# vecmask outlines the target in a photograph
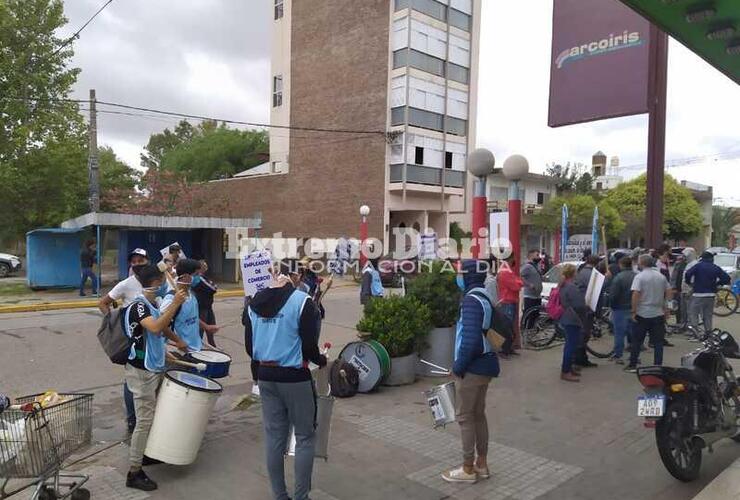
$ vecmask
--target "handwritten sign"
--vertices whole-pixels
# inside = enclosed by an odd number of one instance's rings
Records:
[[[595,269],[593,269],[591,273],[589,282],[587,288],[585,299],[587,304],[592,311],[596,312],[601,293],[605,280],[605,276]]]
[[[432,232],[419,235],[419,251],[418,258],[421,260],[437,260],[437,234]]]
[[[569,237],[565,250],[564,261],[581,261],[583,258],[583,253],[585,249],[591,250],[592,244],[592,234],[576,234]]]
[[[272,259],[269,251],[264,250],[250,253],[243,258],[241,265],[245,296],[252,297],[258,292],[268,287],[272,279],[272,275],[270,273],[270,269],[272,265]]]

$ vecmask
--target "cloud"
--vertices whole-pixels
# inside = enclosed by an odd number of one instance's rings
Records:
[[[74,43],[76,65],[83,69],[74,94],[85,99],[89,88],[97,89],[98,99],[161,109],[258,122],[269,121],[270,81],[270,32],[272,25],[272,0],[117,0],[107,7]],[[483,0],[477,143],[494,151],[500,164],[509,154],[520,153],[528,156],[533,171],[542,171],[549,161],[590,163],[591,155],[598,150],[620,158],[622,165],[644,165],[646,161],[648,117],[637,116],[553,129],[547,127],[552,2],[540,0]],[[678,43],[670,43],[667,154],[668,161],[740,150],[740,141],[735,124],[740,112],[739,87]],[[151,134],[177,123],[177,119],[158,117],[99,116],[100,142],[113,145],[120,156],[133,165],[138,165],[138,153]],[[740,182],[740,158],[718,163],[709,158],[709,163],[668,170],[680,178],[714,185],[716,196],[731,200]],[[66,0],[65,11],[71,22],[60,35],[70,35],[100,7],[102,0]],[[641,172],[632,168],[624,174],[631,177]]]

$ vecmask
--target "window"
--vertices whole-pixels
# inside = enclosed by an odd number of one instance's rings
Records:
[[[471,28],[471,16],[455,9],[450,7],[448,16],[450,25],[469,32]]]
[[[542,205],[546,204],[549,199],[549,194],[547,193],[538,192],[537,195],[537,205]]]
[[[272,163],[271,161],[271,173],[275,173],[279,172],[278,162],[277,161],[273,161]]]
[[[464,120],[448,116],[447,115],[446,120],[446,131],[451,134],[465,136],[467,132],[467,122]]]
[[[415,149],[415,164],[419,165],[423,165],[424,163],[424,149],[425,148],[416,146]]]
[[[282,18],[284,14],[284,0],[275,0],[274,5],[274,19],[277,20]]]
[[[447,66],[448,78],[458,82],[467,84],[469,81],[469,70],[462,66],[457,65],[453,63],[447,62]]]
[[[409,125],[439,131],[443,131],[444,116],[443,115],[415,108],[409,108]]]
[[[277,76],[273,77],[273,107],[278,107],[282,105],[283,78],[281,74]]]
[[[405,107],[395,107],[397,108],[392,108],[391,113],[391,126],[403,125],[405,122]]]
[[[445,168],[451,169],[453,164],[453,153],[448,151],[449,152],[445,152]]]
[[[596,187],[597,190],[601,190],[603,189],[603,185],[602,182],[597,182]]]
[[[436,0],[395,0],[395,11],[397,11],[410,7],[417,11],[425,14],[442,21],[446,21],[447,15],[447,9],[446,5]]]
[[[400,49],[394,52],[393,58],[394,62],[394,68],[398,68],[408,66],[418,69],[440,76],[445,76],[445,61],[441,59],[431,56],[415,50]]]

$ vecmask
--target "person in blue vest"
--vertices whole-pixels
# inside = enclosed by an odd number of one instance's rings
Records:
[[[280,270],[282,274],[276,277],[270,287],[257,293],[250,301],[244,318],[246,350],[253,362],[261,398],[267,467],[274,498],[278,500],[289,499],[286,489],[284,473],[284,456],[288,443],[290,428],[294,428],[296,440],[295,463],[295,500],[307,500],[311,487],[311,480],[315,449],[316,414],[317,410],[314,386],[308,363],[312,362],[320,367],[326,366],[326,357],[320,353],[318,345],[318,311],[309,295],[295,288],[288,276],[291,270],[288,263],[283,263]]]
[[[480,479],[491,478],[487,460],[489,433],[485,409],[486,394],[491,380],[499,375],[500,370],[498,358],[485,336],[486,332],[492,327],[494,314],[493,303],[484,286],[488,264],[484,261],[464,260],[461,267],[462,278],[465,286],[455,338],[454,362],[452,370],[456,378],[456,416],[461,429],[463,465],[441,474],[446,482],[474,483]]]
[[[186,344],[168,328],[177,308],[184,303],[187,297],[185,290],[177,290],[172,299],[172,307],[162,314],[154,304],[157,294],[165,278],[157,266],[148,264],[141,267],[138,271],[137,276],[143,288],[142,292],[124,312],[124,322],[126,333],[133,341],[128,361],[124,369],[126,383],[133,396],[136,418],[136,424],[131,437],[129,454],[130,468],[126,481],[126,487],[147,491],[157,490],[157,484],[149,478],[143,470],[145,449],[153,420],[156,404],[156,394],[165,366],[166,351],[165,346],[166,339],[172,340],[180,349],[186,348]]]
[[[372,298],[383,297],[385,292],[384,288],[382,284],[380,274],[378,270],[379,261],[376,257],[375,259],[369,259],[362,271],[362,276],[360,298],[361,305],[366,305],[370,300]]]
[[[176,310],[172,325],[176,334],[186,342],[188,351],[200,351],[203,347],[203,342],[200,335],[201,323],[198,301],[191,288],[194,275],[199,271],[201,266],[199,261],[192,259],[184,259],[177,262],[175,268],[177,276],[176,281],[176,289],[181,289],[186,293],[187,299]],[[173,306],[175,291],[171,289],[161,302],[160,312],[164,312]]]

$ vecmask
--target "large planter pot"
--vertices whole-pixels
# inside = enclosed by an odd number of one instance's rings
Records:
[[[455,331],[455,327],[434,328],[426,338],[427,347],[423,349],[419,358],[446,369],[451,370],[454,359]],[[437,373],[430,373],[433,371],[441,371],[419,361],[416,370],[417,375],[432,377],[442,377],[447,375]]]
[[[406,385],[414,383],[416,378],[416,365],[418,361],[418,355],[415,353],[407,356],[395,358],[391,358],[391,368],[390,373],[383,383],[383,385],[390,386],[395,386]]]

